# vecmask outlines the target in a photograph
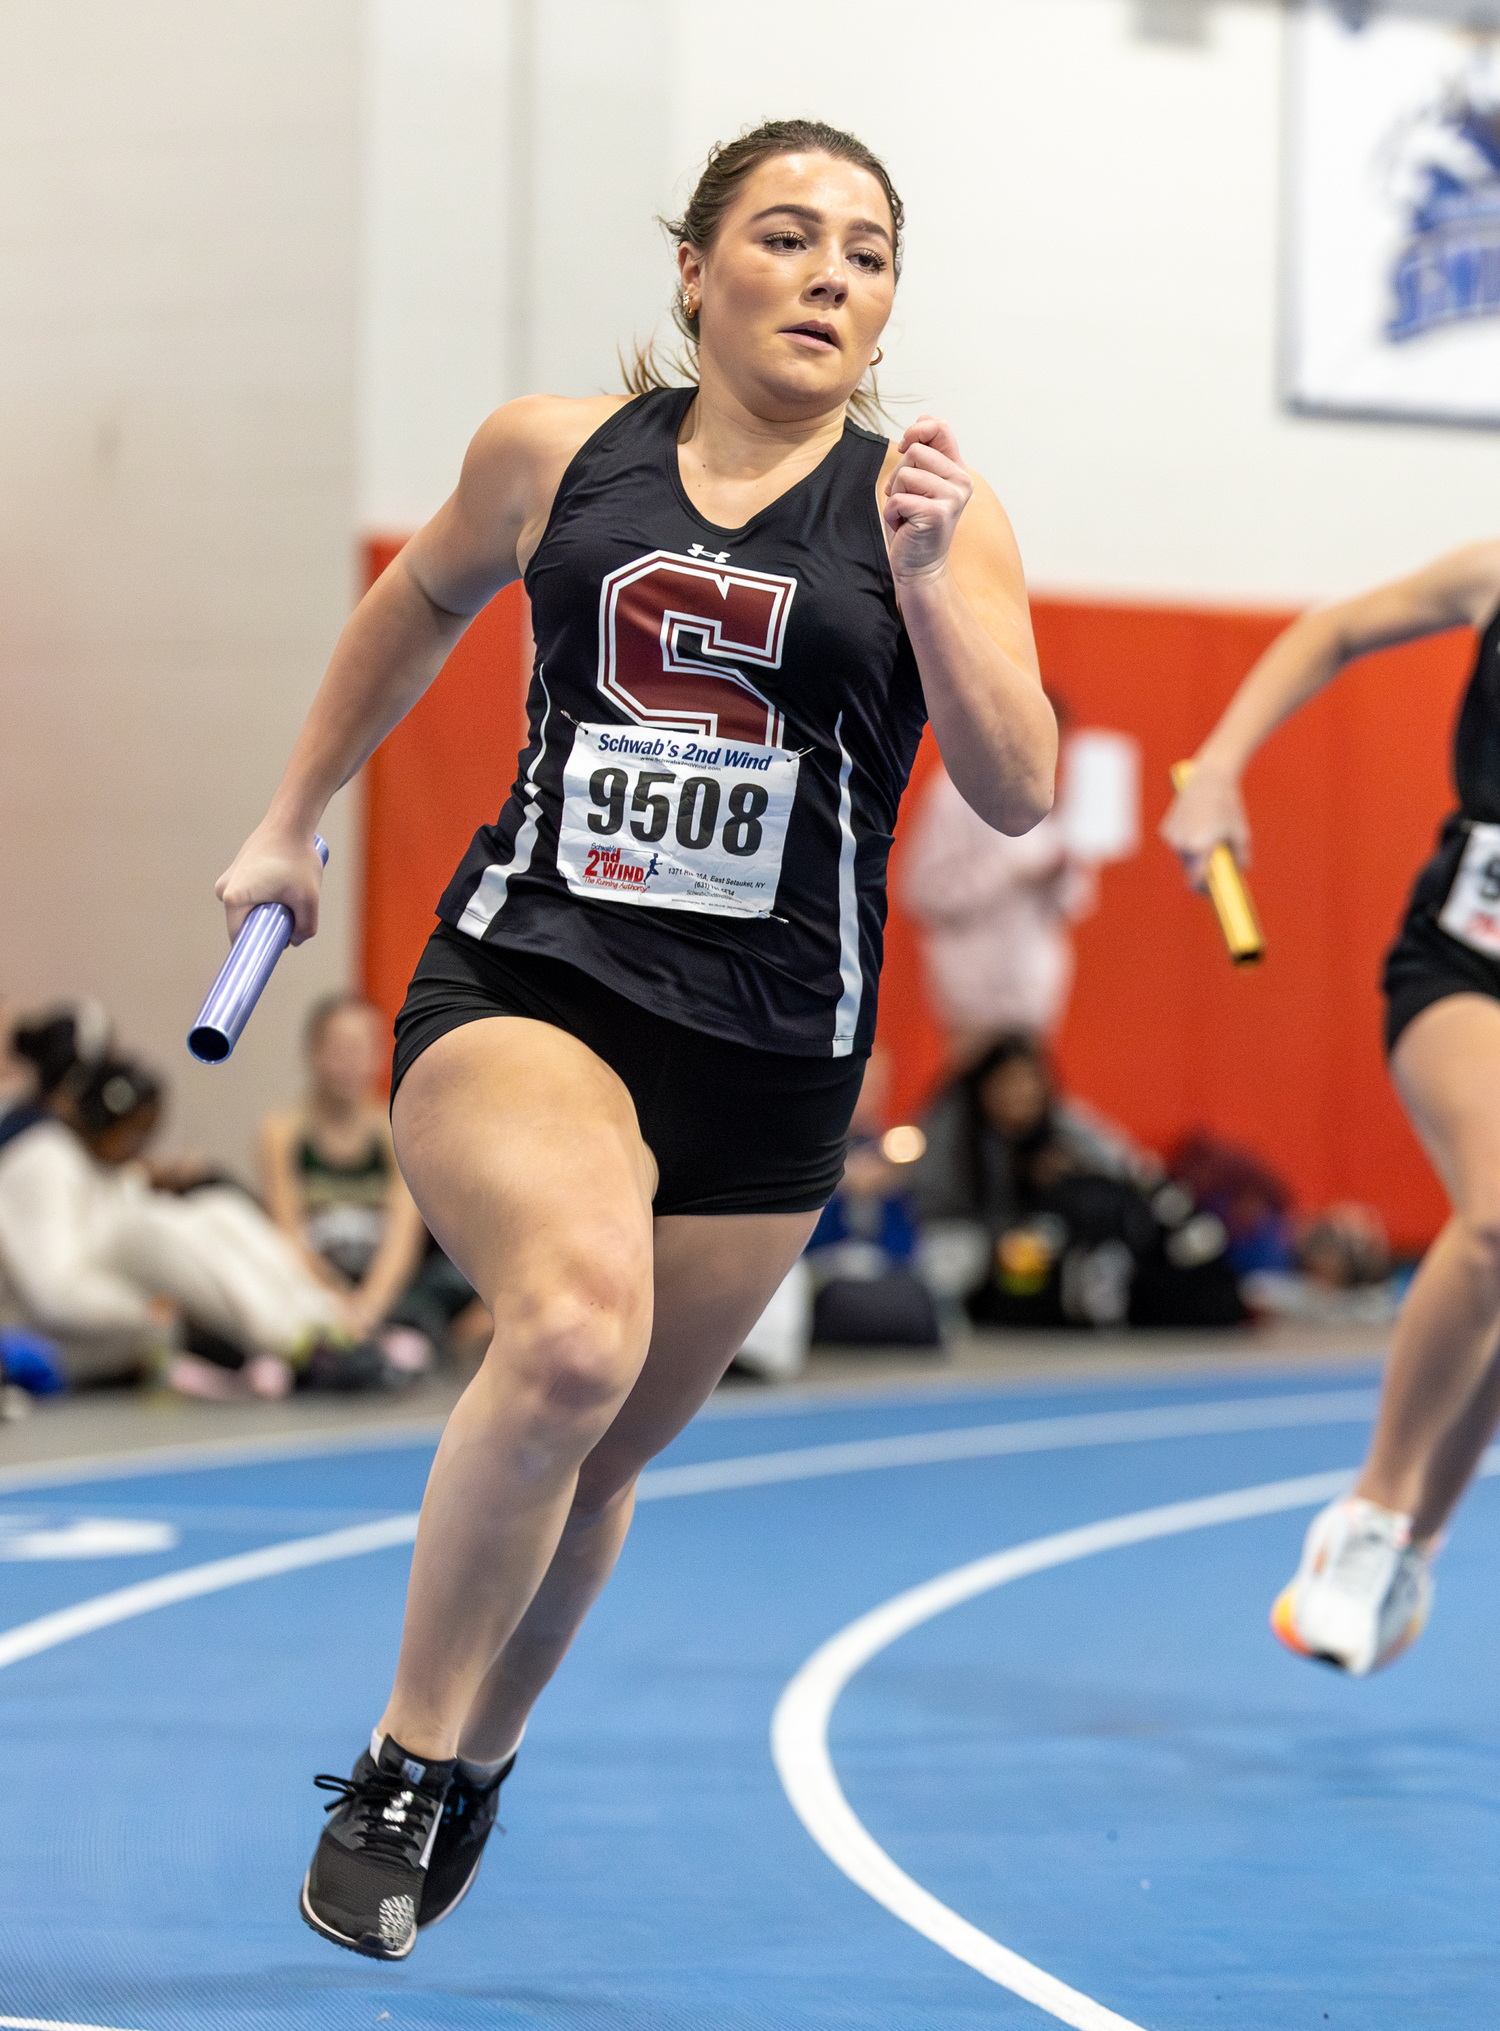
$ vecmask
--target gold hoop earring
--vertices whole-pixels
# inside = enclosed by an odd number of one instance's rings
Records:
[[[870,363],[870,367],[872,370],[882,362],[884,356],[882,347],[878,345]]]
[[[690,302],[685,296],[683,302],[683,314],[690,321],[698,316],[699,306],[697,298]]]

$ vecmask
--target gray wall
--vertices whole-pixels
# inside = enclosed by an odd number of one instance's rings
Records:
[[[263,0],[255,7],[205,6],[198,0],[8,1],[0,27],[0,447],[0,989],[27,1000],[92,989],[117,1013],[121,1035],[171,1075],[174,1139],[239,1162],[258,1111],[284,1088],[301,1003],[347,976],[357,854],[347,797],[329,816],[335,868],[321,938],[291,959],[231,1067],[209,1073],[188,1060],[182,1038],[224,948],[212,884],[265,802],[351,596],[360,0]]]

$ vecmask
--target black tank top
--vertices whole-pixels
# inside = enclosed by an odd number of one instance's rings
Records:
[[[694,509],[679,479],[677,436],[695,389],[658,390],[627,403],[580,448],[562,479],[544,535],[525,575],[537,651],[518,777],[496,823],[480,828],[438,908],[443,921],[481,940],[566,960],[667,1019],[753,1047],[806,1056],[867,1052],[874,1036],[888,857],[898,806],[927,716],[914,655],[899,617],[875,494],[887,440],[851,424],[818,467],[738,530],[718,529]]]
[[[1500,611],[1496,612],[1482,636],[1474,669],[1459,713],[1454,744],[1454,777],[1463,816],[1474,822],[1500,823]]]
[[[1436,852],[1418,875],[1410,907],[1426,915],[1437,916],[1447,899],[1464,852],[1471,824],[1500,824],[1500,613],[1498,609],[1482,635],[1472,674],[1460,708],[1454,735],[1453,774],[1460,807],[1442,823]]]

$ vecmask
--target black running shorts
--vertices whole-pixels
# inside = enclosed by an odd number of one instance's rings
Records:
[[[653,1210],[659,1215],[813,1212],[828,1202],[842,1175],[850,1119],[865,1070],[863,1056],[818,1058],[766,1052],[713,1037],[661,1017],[612,991],[564,961],[486,944],[440,923],[427,943],[396,1021],[391,1097],[415,1059],[437,1038],[471,1020],[516,1015],[552,1024],[577,1038],[614,1070],[632,1095],[643,1139],[655,1158],[660,1176]]]
[[[1431,1004],[1455,994],[1476,993],[1500,1001],[1500,962],[1447,935],[1424,910],[1411,909],[1385,962],[1382,984],[1386,999],[1385,1047],[1388,1056],[1411,1021]]]

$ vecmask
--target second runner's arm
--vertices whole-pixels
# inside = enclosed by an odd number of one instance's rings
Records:
[[[934,418],[922,418],[904,434],[900,462],[885,483],[884,513],[901,614],[916,655],[930,721],[948,774],[964,800],[997,831],[1018,836],[1034,827],[1052,806],[1058,743],[1055,715],[1042,690],[1021,563],[1007,518],[992,491],[963,465],[952,431]]]
[[[1210,855],[1218,844],[1227,844],[1241,868],[1250,865],[1250,834],[1239,787],[1244,768],[1268,735],[1358,656],[1457,626],[1485,624],[1500,603],[1500,542],[1483,542],[1447,554],[1414,573],[1350,599],[1305,613],[1277,638],[1254,665],[1194,757],[1191,777],[1175,798],[1162,823],[1159,836],[1181,857],[1190,885],[1203,888]]]

